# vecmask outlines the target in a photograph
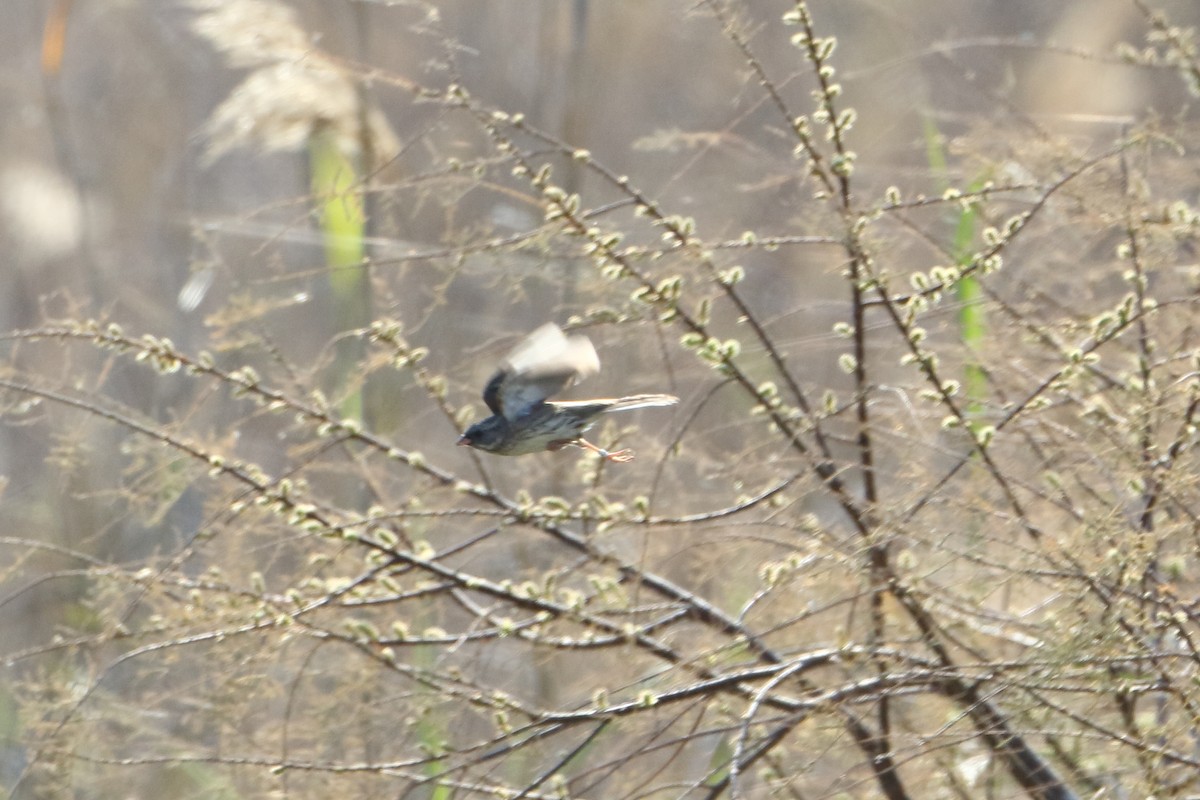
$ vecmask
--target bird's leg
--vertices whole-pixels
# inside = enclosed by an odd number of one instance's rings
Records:
[[[591,443],[582,438],[578,438],[572,443],[581,448],[587,449],[597,453],[603,459],[616,463],[625,463],[634,460],[634,454],[632,450],[628,449],[624,449],[614,452],[610,452]]]

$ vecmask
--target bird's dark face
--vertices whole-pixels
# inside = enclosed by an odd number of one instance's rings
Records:
[[[504,418],[497,416],[492,416],[471,425],[459,439],[458,444],[472,447],[489,452],[493,452],[501,448],[507,437],[509,429],[508,423]]]

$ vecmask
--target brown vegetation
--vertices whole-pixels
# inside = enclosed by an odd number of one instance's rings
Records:
[[[187,210],[190,232],[148,274],[114,244],[139,238],[135,223],[105,214],[80,173],[70,101],[48,114],[69,186],[39,180],[78,239],[48,243],[24,226],[9,169],[0,184],[17,296],[30,301],[6,316],[0,399],[2,453],[0,784],[15,797],[708,798],[1181,797],[1199,794],[1198,431],[1196,136],[1189,102],[1200,81],[1190,7],[1116,1],[1101,33],[1037,22],[1036,38],[1001,35],[1006,18],[982,21],[990,36],[952,38],[927,8],[905,19],[855,4],[671,3],[542,6],[526,23],[536,54],[501,39],[520,25],[490,4],[314,4],[303,18],[271,0],[197,1],[169,19],[193,56],[211,49],[243,73],[206,107],[203,145],[173,155],[212,196]],[[505,459],[453,445],[458,432],[485,413],[478,393],[496,361],[522,334],[551,319],[589,335],[605,367],[575,397],[671,392],[681,405],[613,417],[592,440],[639,456],[618,466],[579,449]],[[69,101],[72,9],[55,18],[64,62],[46,86]],[[538,81],[522,81],[523,57],[538,60]]]

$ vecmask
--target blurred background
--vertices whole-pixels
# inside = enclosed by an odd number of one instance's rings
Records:
[[[466,0],[429,3],[379,0],[7,0],[0,40],[0,331],[68,328],[85,319],[118,324],[128,337],[164,337],[193,358],[206,351],[227,371],[250,365],[282,391],[352,419],[418,457],[508,495],[582,492],[594,477],[572,457],[501,465],[452,446],[458,429],[484,413],[478,394],[505,350],[543,321],[569,322],[594,340],[605,369],[573,397],[671,391],[684,399],[677,413],[640,412],[637,432],[607,427],[600,438],[644,452],[635,470],[605,477],[617,498],[646,493],[658,514],[683,514],[735,502],[797,466],[749,415],[751,404],[678,347],[679,332],[629,299],[631,287],[600,278],[577,242],[543,228],[544,204],[473,116],[435,98],[458,85],[482,108],[525,117],[515,145],[630,245],[662,247],[661,229],[644,223],[608,176],[622,176],[663,213],[690,217],[720,267],[744,267],[743,296],[814,398],[853,388],[838,359],[848,345],[830,330],[848,314],[840,215],[816,193],[786,120],[759,78],[767,75],[780,103],[811,114],[814,79],[781,19],[789,4],[759,0],[714,5],[687,0]],[[819,31],[838,40],[833,58],[846,107],[856,110],[854,207],[882,209],[889,186],[909,202],[986,181],[1014,188],[988,222],[1034,205],[1054,180],[1141,126],[1169,125],[1182,142],[1195,116],[1187,78],[1157,54],[1151,9],[1138,0],[817,1],[809,5]],[[234,494],[203,485],[191,467],[79,408],[32,409],[13,404],[0,438],[1,651],[14,684],[55,631],[112,629],[78,559],[157,569],[178,555],[193,578],[216,563],[233,582],[302,571],[304,549],[257,541],[241,563],[243,539],[190,551]],[[356,455],[332,460],[293,428],[227,401],[213,386],[165,379],[101,349],[75,349],[61,338],[9,336],[0,374],[34,377],[278,474],[303,473],[345,509],[408,502],[429,490],[424,475],[385,475],[366,492]],[[1122,291],[1111,232],[1049,223],[1005,251],[1007,301],[1080,300],[1079,320]],[[884,220],[868,237],[883,271],[897,276],[945,262],[956,215],[916,203],[903,221]],[[680,580],[759,564],[745,551],[708,551],[697,545],[666,545],[657,567]],[[942,462],[946,441],[933,432],[881,438],[883,472]],[[497,579],[554,562],[531,538],[470,563]],[[406,372],[362,335],[376,321],[393,320],[426,372]],[[1165,199],[1194,202],[1198,166],[1181,156],[1167,171]],[[1048,215],[1057,223],[1104,212],[1085,181]],[[688,260],[666,251],[645,260],[654,279],[693,275]],[[1176,27],[1200,24],[1200,6],[1190,0],[1154,3]],[[511,677],[540,700],[571,694],[545,677]],[[731,337],[744,330],[736,308],[714,305],[713,327]],[[830,515],[830,500],[800,491],[795,510]],[[6,784],[28,757],[11,745],[0,770]],[[909,380],[892,361],[873,375],[877,387]],[[766,354],[748,351],[749,372],[767,374]],[[900,429],[912,410],[898,400],[889,409]],[[612,544],[620,553],[639,554],[634,537]],[[837,452],[853,454],[848,418]],[[64,561],[29,540],[72,551]],[[779,245],[746,247],[746,232]],[[478,533],[454,529],[441,542]]]
[[[561,321],[612,300],[581,280],[577,261],[531,238],[522,249],[486,247],[535,230],[543,210],[524,184],[497,171],[476,123],[419,97],[420,85],[437,91],[458,82],[485,106],[520,115],[570,147],[587,149],[610,173],[635,176],[635,187],[670,213],[692,217],[708,241],[735,240],[751,228],[760,236],[828,236],[829,207],[814,201],[781,119],[724,27],[736,24],[786,101],[806,111],[812,84],[780,18],[787,5],[756,0],[731,5],[725,20],[690,2],[380,2],[210,3],[77,0],[11,1],[1,35],[0,226],[7,289],[0,298],[0,329],[21,329],[53,316],[88,316],[119,321],[130,333],[163,335],[188,350],[211,349],[233,297],[290,360],[315,359],[337,334],[381,316],[396,317],[461,391],[474,394],[511,338],[550,318]],[[895,184],[908,196],[940,194],[949,179],[1021,184],[1066,148],[1111,142],[1144,114],[1172,115],[1187,104],[1186,85],[1166,71],[1122,63],[1118,47],[1145,48],[1148,30],[1144,8],[1132,0],[952,2],[815,3],[824,30],[837,38],[838,80],[855,112],[856,196],[865,205]],[[787,323],[786,345],[818,384],[837,380],[825,339],[842,311],[841,250],[819,245],[736,254],[748,269],[747,295],[765,316]],[[371,180],[364,221],[346,223],[345,237],[368,236],[365,250],[326,248],[337,216],[312,199],[340,180],[361,181]],[[645,349],[595,331],[606,365],[595,391],[613,393],[610,377],[647,366]],[[597,206],[620,198],[579,164],[549,156],[555,182]],[[932,253],[910,239],[888,244],[896,271],[927,265]],[[374,287],[356,275],[337,286],[337,259],[354,266],[369,258]],[[1173,23],[1186,25],[1197,12],[1191,3],[1160,4]],[[952,163],[931,171],[931,142],[938,141]],[[624,224],[620,206],[606,216]]]
[[[191,28],[199,12],[185,2],[12,1],[1,36],[3,108],[0,184],[7,291],[0,307],[4,328],[30,326],[49,297],[57,296],[184,342],[203,340],[206,317],[234,287],[274,274],[280,296],[313,290],[321,277],[303,272],[322,263],[303,198],[311,181],[303,142],[266,146],[251,136],[213,154],[212,114],[253,69],[235,64]],[[794,234],[816,213],[804,189],[786,178],[789,152],[743,61],[710,14],[686,2],[437,2],[436,23],[419,4],[347,1],[288,4],[299,32],[324,53],[438,89],[458,78],[483,103],[525,116],[543,130],[589,151],[613,171],[637,176],[640,188],[678,213],[693,215],[710,236],[738,237],[748,225]],[[967,3],[922,2],[814,4],[825,28],[838,38],[839,78],[859,115],[854,142],[865,174],[882,186],[926,174],[925,126],[931,118],[945,135],[1004,133],[1007,126],[1034,125],[1057,134],[1111,141],[1132,116],[1154,108],[1173,114],[1185,99],[1185,87],[1114,58],[1118,43],[1143,44],[1146,25],[1135,3],[1124,0],[1051,3],[1017,0]],[[400,191],[381,192],[374,232],[403,246],[434,247],[481,227],[518,232],[540,217],[540,210],[497,193],[465,191],[448,181],[418,203],[412,182],[454,157],[476,156],[477,134],[383,80],[365,81],[363,90],[389,131],[393,160],[379,166],[381,183],[401,183]],[[789,96],[802,99],[810,88],[777,21],[787,4],[754,1],[730,12],[745,19],[755,51]],[[527,328],[546,315],[455,296],[463,335]],[[790,292],[773,292],[783,311],[821,292],[823,265],[805,265]],[[204,264],[221,258],[207,293],[184,312],[178,295]],[[279,25],[250,13],[229,23],[250,38]],[[1161,5],[1173,20],[1186,25],[1195,9],[1187,2]],[[260,253],[283,251],[282,262],[263,257],[236,262],[224,252]],[[446,54],[440,35],[453,36],[458,50]],[[280,93],[307,88],[282,84]]]

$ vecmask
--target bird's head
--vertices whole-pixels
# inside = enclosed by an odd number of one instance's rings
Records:
[[[492,416],[473,424],[458,438],[457,444],[461,446],[468,446],[488,452],[493,452],[501,447],[506,438],[508,430],[508,423],[503,417]]]

